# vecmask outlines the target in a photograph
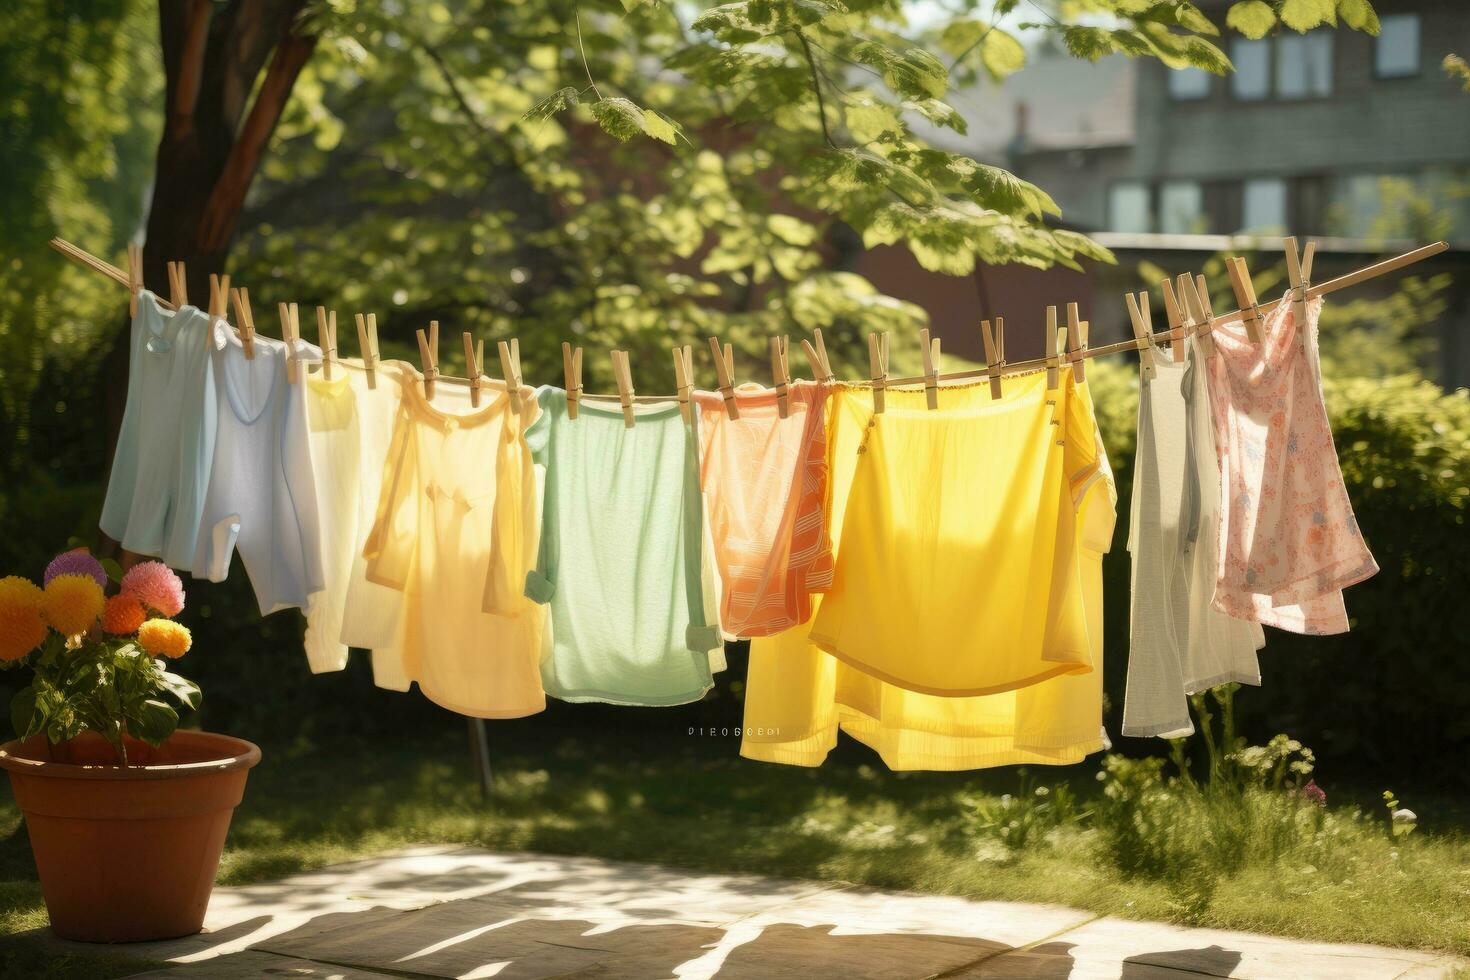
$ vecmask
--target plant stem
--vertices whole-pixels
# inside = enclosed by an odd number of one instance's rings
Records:
[[[580,24],[580,8],[576,7],[574,13],[574,17],[580,54],[589,83],[594,93],[600,102],[602,97],[592,76],[585,52]]]
[[[824,139],[828,146],[834,149],[836,145],[833,140],[828,126],[825,108],[825,101],[817,67],[811,47],[804,33],[799,29],[794,32],[801,44],[808,64],[817,101]]]

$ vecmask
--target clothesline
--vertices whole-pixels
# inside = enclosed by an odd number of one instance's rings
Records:
[[[1083,346],[1057,355],[1012,362],[1001,360],[998,364],[972,370],[895,378],[860,379],[853,384],[862,385],[880,382],[883,387],[895,387],[951,381],[972,381],[1028,372],[1067,362],[1144,349],[1150,345],[1181,340],[1191,332],[1207,332],[1216,326],[1267,315],[1286,300],[1278,299],[1216,316],[1208,316],[1192,326],[1188,323],[1160,331],[1096,347]],[[1447,242],[1439,241],[1355,270],[1321,284],[1306,286],[1305,299],[1316,298],[1404,268],[1448,250]],[[135,286],[124,271],[57,236],[49,243],[61,254],[129,289]],[[676,399],[678,395],[634,395],[627,400],[641,403],[664,402]],[[472,385],[472,380],[436,372],[435,381],[463,386]],[[620,401],[623,395],[584,393],[579,398],[600,401]],[[159,306],[174,311],[175,305],[158,296]],[[1290,255],[1295,258],[1295,239],[1287,239]],[[1304,264],[1310,268],[1309,257]]]

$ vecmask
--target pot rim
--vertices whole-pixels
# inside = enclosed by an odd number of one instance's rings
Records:
[[[11,739],[0,746],[0,768],[15,774],[52,778],[116,780],[123,779],[170,779],[209,773],[251,769],[261,760],[261,750],[255,743],[232,736],[202,731],[182,731],[177,733],[191,737],[202,736],[207,740],[230,744],[220,746],[227,752],[233,749],[233,754],[195,762],[155,765],[79,764],[27,758],[16,754],[23,740]]]

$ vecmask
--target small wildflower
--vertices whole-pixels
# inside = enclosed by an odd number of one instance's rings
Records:
[[[1317,806],[1325,806],[1327,798],[1324,790],[1316,784],[1314,780],[1310,780],[1300,789],[1300,795],[1307,801]]]

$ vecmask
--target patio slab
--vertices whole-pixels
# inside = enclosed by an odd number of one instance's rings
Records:
[[[1286,977],[1343,980],[1431,980],[1468,965],[1455,957],[1378,947],[1304,942],[1273,937],[1114,919],[1060,906],[994,902],[885,891],[836,883],[694,873],[660,866],[593,859],[441,847],[413,849],[256,885],[217,889],[203,935],[124,947],[128,953],[172,963],[146,977],[334,977],[350,980],[414,977],[514,980],[678,977],[777,980],[924,978],[928,977],[1165,980]]]

